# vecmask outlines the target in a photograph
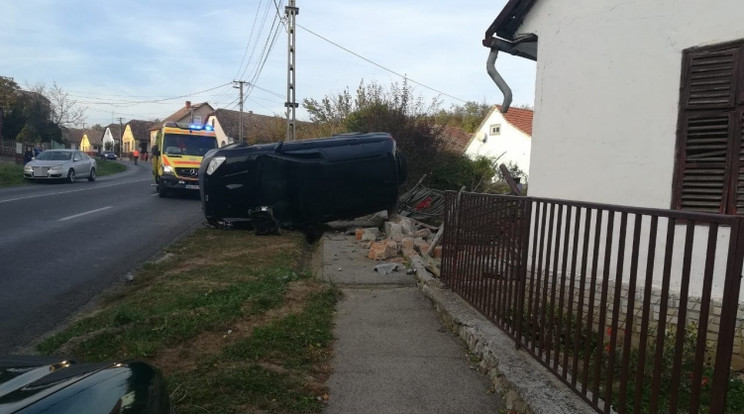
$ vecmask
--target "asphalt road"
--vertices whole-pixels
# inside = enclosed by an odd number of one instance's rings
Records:
[[[101,292],[124,280],[124,276],[137,266],[157,254],[159,250],[204,221],[198,196],[159,198],[154,189],[149,164],[141,163],[139,165],[129,164],[126,172],[99,178],[93,183],[83,179],[71,184],[40,183],[0,190],[0,355],[16,353],[44,334],[56,328]]]

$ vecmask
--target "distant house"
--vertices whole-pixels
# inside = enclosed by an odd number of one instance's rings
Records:
[[[252,112],[246,112],[242,114],[242,122],[243,126],[241,138],[241,112],[224,109],[216,109],[207,119],[207,123],[213,125],[220,146],[243,140],[251,144],[282,141],[286,135],[286,128],[285,119],[280,117],[255,114]]]
[[[53,148],[57,148],[78,149],[81,144],[81,141],[85,130],[81,129],[73,128],[69,128],[61,127],[61,134],[62,142],[60,143],[53,142]]]
[[[472,158],[479,156],[485,156],[491,158],[499,157],[499,163],[510,164],[515,164],[529,176],[532,138],[533,111],[529,109],[512,108],[505,114],[500,111],[501,106],[494,106],[471,137],[464,154]]]
[[[136,120],[130,120],[124,127],[122,142],[123,144],[122,151],[126,153],[134,151],[135,148],[144,153],[149,152],[150,148],[150,137],[149,132],[150,128],[154,123],[150,121]]]
[[[120,143],[122,131],[121,125],[119,124],[112,123],[105,128],[104,134],[102,140],[102,150],[105,150],[109,147],[112,151],[116,148],[118,143]]]
[[[202,125],[206,124],[207,118],[214,112],[214,108],[206,102],[192,105],[191,101],[186,101],[184,107],[162,120],[152,123],[149,129],[150,143],[149,149],[154,145],[157,132],[166,122],[173,122],[191,124],[197,124]]]
[[[104,131],[99,129],[91,129],[83,132],[82,137],[80,141],[80,149],[85,152],[95,152],[97,153],[103,151],[103,139]]]

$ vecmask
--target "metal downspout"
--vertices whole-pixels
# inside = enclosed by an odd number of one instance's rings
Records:
[[[487,59],[486,68],[487,72],[504,96],[501,108],[501,113],[506,113],[510,106],[512,99],[512,91],[503,78],[498,72],[495,66],[495,64],[498,54],[500,42],[496,41],[492,43],[489,55]]]

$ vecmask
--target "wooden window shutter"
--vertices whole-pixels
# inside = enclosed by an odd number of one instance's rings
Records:
[[[677,158],[673,194],[673,208],[714,213],[733,214],[744,214],[744,152],[741,146],[743,102],[741,75],[744,42],[737,42],[686,50],[683,56],[680,108],[677,142]]]
[[[725,212],[726,196],[726,170],[728,149],[732,123],[729,114],[703,114],[693,117],[686,117],[684,128],[684,150],[682,155],[684,159],[681,164],[682,173],[680,203],[679,208],[683,209],[716,213]]]
[[[687,65],[687,84],[683,86],[685,92],[684,105],[686,109],[730,108],[734,105],[736,87],[738,75],[737,66],[739,56],[738,49],[733,47],[729,47],[722,50],[710,50],[706,49],[689,53]]]

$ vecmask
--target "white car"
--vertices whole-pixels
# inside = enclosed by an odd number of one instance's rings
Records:
[[[79,177],[84,177],[91,181],[95,181],[97,165],[96,160],[79,150],[60,149],[58,150],[47,150],[42,152],[31,161],[24,166],[24,178],[30,180],[62,180],[72,183]]]

